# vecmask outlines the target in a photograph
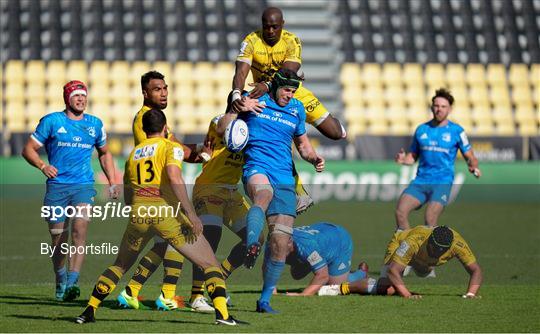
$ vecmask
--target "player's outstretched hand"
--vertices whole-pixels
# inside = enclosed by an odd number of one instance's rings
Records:
[[[260,83],[250,83],[249,86],[254,87],[250,92],[248,96],[251,98],[258,98],[260,97],[269,91],[268,86],[264,83],[258,82]]]
[[[480,178],[482,174],[480,169],[478,168],[469,167],[470,174],[471,172],[476,178]]]
[[[316,172],[320,172],[324,171],[325,167],[325,159],[322,157],[318,155],[317,154],[316,159],[313,164],[316,170]]]
[[[265,107],[265,105],[260,103],[257,99],[244,96],[243,98],[242,96],[243,103],[243,107],[241,107],[241,112],[256,112],[260,113]],[[235,102],[238,101],[237,99]]]
[[[417,300],[422,299],[422,295],[417,294],[413,294],[407,297],[404,297],[408,299]]]
[[[406,153],[404,149],[402,147],[399,152],[396,154],[395,158],[395,162],[400,163],[398,164],[403,164],[405,159]]]
[[[244,108],[244,103],[243,99],[240,98],[232,102],[231,106],[231,110],[235,113],[238,113],[242,111],[242,108]]]
[[[208,162],[210,159],[212,155],[213,151],[212,145],[212,141],[208,139],[207,138],[204,142],[200,152],[199,151],[199,155],[204,162]]]
[[[109,198],[113,199],[117,199],[119,196],[120,192],[120,188],[118,185],[114,184],[112,185],[110,185],[108,189]]]
[[[57,176],[58,172],[58,171],[55,167],[51,165],[47,165],[41,169],[42,173],[49,178],[53,178]]]

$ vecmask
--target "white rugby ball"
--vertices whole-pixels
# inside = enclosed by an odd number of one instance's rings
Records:
[[[228,150],[235,153],[241,151],[246,145],[248,141],[249,137],[249,133],[247,124],[243,120],[239,119],[235,119],[228,125],[225,131],[224,135],[224,139],[226,146]]]

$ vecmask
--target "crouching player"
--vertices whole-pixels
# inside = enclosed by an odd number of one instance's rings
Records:
[[[363,279],[367,277],[367,265],[361,264],[360,269],[354,272],[350,272],[352,254],[353,252],[353,243],[350,235],[346,229],[340,226],[324,222],[311,225],[294,228],[292,238],[288,245],[288,252],[286,263],[290,265],[291,274],[294,279],[298,280],[303,278],[312,271],[314,275],[309,285],[300,293],[286,293],[290,296],[302,296],[315,295],[322,286],[328,284],[340,284],[347,281],[354,282]],[[267,245],[265,256],[269,256],[270,252]]]
[[[456,256],[470,276],[467,292],[462,298],[478,298],[477,294],[482,282],[482,271],[474,255],[463,237],[452,229],[445,226],[430,227],[426,226],[419,226],[395,235],[389,243],[385,257],[385,264],[381,272],[381,277],[377,280],[370,278],[353,283],[345,282],[340,285],[330,285],[323,287],[319,290],[319,295],[347,295],[351,293],[368,294],[391,294],[396,293],[405,298],[418,299],[423,296],[411,293],[405,285],[402,278],[403,272],[408,264],[419,274],[425,276],[429,274],[435,266],[441,266]]]
[[[95,310],[112,291],[125,272],[134,264],[140,252],[154,235],[158,235],[164,239],[180,253],[203,269],[206,288],[215,308],[216,324],[237,325],[235,319],[229,315],[226,303],[226,288],[220,266],[208,242],[202,235],[202,224],[189,200],[181,171],[183,156],[182,145],[166,140],[166,118],[162,110],[152,109],[143,115],[143,128],[148,138],[135,147],[127,161],[124,179],[126,186],[126,202],[132,205],[133,215],[125,231],[117,258],[114,264],[105,270],[96,283],[86,309],[76,320],[77,323],[95,322]],[[146,211],[138,208],[163,207],[172,206],[176,208],[179,202],[184,212],[175,217],[148,217],[139,213]]]

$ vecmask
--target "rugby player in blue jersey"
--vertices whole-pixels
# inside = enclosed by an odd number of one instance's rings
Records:
[[[293,231],[292,227],[296,216],[296,201],[291,144],[293,141],[302,158],[314,165],[317,172],[324,171],[324,159],[317,154],[311,145],[305,129],[305,112],[303,104],[293,97],[302,80],[296,73],[287,69],[280,69],[272,79],[270,92],[254,100],[244,95],[244,109],[238,115],[231,111],[222,118],[224,124],[236,117],[242,119],[247,123],[250,135],[244,152],[245,162],[243,169],[243,182],[253,205],[247,213],[247,255],[244,263],[246,267],[252,268],[261,248],[259,237],[262,232],[267,218],[270,232],[269,246],[272,255],[265,257],[263,276],[264,282],[261,296],[257,303],[257,312],[275,313],[269,303],[274,289],[284,268],[288,245]]]
[[[93,171],[91,165],[92,151],[96,148],[101,166],[109,182],[109,194],[115,199],[118,195],[118,188],[114,185],[115,169],[112,156],[107,147],[106,136],[102,121],[96,117],[83,113],[87,105],[87,87],[83,82],[75,80],[67,83],[63,88],[63,96],[66,107],[64,111],[47,114],[42,118],[23,149],[22,156],[32,165],[40,170],[47,178],[47,186],[44,202],[44,206],[73,207],[87,207],[93,204],[95,195]],[[75,253],[69,260],[69,269],[65,267],[66,255],[61,253],[61,244],[67,243],[69,229],[68,218],[64,215],[58,217],[52,216],[46,218],[54,249],[52,260],[56,278],[56,299],[68,301],[75,299],[81,294],[77,283],[85,254]],[[77,216],[72,219],[71,230],[72,246],[85,246],[89,218],[87,209],[77,210]],[[48,164],[40,158],[38,151],[44,145],[48,160]]]
[[[410,228],[408,217],[411,211],[418,208],[427,203],[425,214],[425,224],[429,226],[436,226],[439,217],[450,199],[450,194],[454,176],[454,165],[458,148],[467,162],[469,171],[478,178],[482,175],[478,165],[478,161],[474,154],[466,134],[461,126],[448,120],[454,100],[450,92],[444,89],[438,89],[432,99],[431,110],[433,114],[433,119],[417,127],[408,153],[402,149],[396,156],[395,161],[403,165],[412,165],[419,159],[419,164],[416,177],[403,192],[398,202],[395,214],[398,233]]]
[[[288,245],[286,263],[291,266],[291,273],[294,279],[302,279],[311,271],[314,275],[309,285],[300,293],[287,292],[288,296],[300,296],[315,295],[323,285],[328,285],[340,284],[344,282],[355,282],[367,277],[367,264],[361,263],[358,270],[350,272],[353,249],[353,244],[352,239],[348,231],[341,226],[325,222],[321,222],[307,226],[303,226],[294,228],[292,238]],[[267,250],[265,256],[269,255]]]

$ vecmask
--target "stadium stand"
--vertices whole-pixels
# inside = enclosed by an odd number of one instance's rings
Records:
[[[329,104],[333,113],[347,122],[351,140],[358,134],[407,135],[420,123],[429,118],[429,99],[438,87],[449,87],[456,97],[453,118],[477,135],[540,135],[540,49],[538,41],[540,21],[540,0],[499,1],[493,0],[465,1],[444,0],[376,1],[362,0],[290,2],[237,0],[173,1],[142,0],[124,1],[69,1],[65,0],[31,1],[0,1],[2,84],[2,121],[7,133],[32,131],[40,114],[62,109],[61,87],[68,80],[78,78],[89,84],[89,111],[103,118],[108,128],[117,133],[130,133],[132,115],[141,107],[140,74],[153,68],[165,74],[170,88],[169,113],[171,121],[184,133],[204,133],[212,116],[223,111],[234,70],[234,60],[239,44],[246,33],[259,28],[259,12],[269,4],[284,8],[287,28],[298,33],[304,42],[304,65],[308,86],[313,85],[318,95],[337,99],[338,104]],[[332,73],[334,67],[327,65],[330,57],[337,65],[338,76]],[[299,14],[302,10],[314,13],[309,20]],[[337,55],[323,51],[335,46]],[[333,23],[319,30],[329,20]],[[325,35],[330,28],[335,35]]]

